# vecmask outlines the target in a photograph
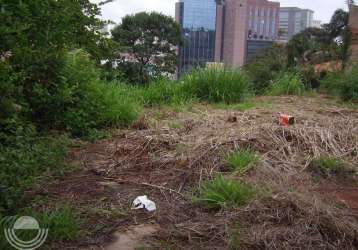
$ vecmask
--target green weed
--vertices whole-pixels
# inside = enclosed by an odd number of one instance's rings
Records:
[[[295,73],[288,72],[284,72],[286,73],[281,74],[275,79],[272,82],[267,92],[270,95],[276,96],[281,95],[301,95],[305,92],[305,87],[299,75]]]
[[[313,160],[309,166],[310,170],[319,175],[324,177],[339,176],[347,176],[352,175],[356,172],[355,171],[349,167],[347,165],[343,160],[335,157],[329,156],[320,156],[320,157]]]
[[[242,175],[244,174],[257,163],[259,159],[258,155],[254,152],[248,149],[244,150],[236,151],[228,154],[225,159],[228,164],[232,170]]]
[[[241,182],[224,178],[223,176],[219,176],[211,181],[207,181],[203,183],[200,189],[200,195],[195,200],[200,204],[204,205],[205,207],[212,208],[231,207],[244,205],[246,203],[255,195],[254,189],[250,186]]]

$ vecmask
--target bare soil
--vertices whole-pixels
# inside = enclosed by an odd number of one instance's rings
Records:
[[[50,201],[67,201],[80,210],[85,222],[86,233],[75,242],[59,242],[57,248],[74,249],[305,249],[358,249],[358,182],[356,173],[344,180],[333,178],[317,178],[307,169],[312,159],[321,155],[329,155],[341,158],[358,171],[358,110],[342,107],[333,99],[323,96],[305,97],[260,97],[253,100],[254,108],[244,111],[218,109],[210,105],[194,105],[180,112],[175,112],[168,108],[149,109],[146,113],[132,128],[118,131],[113,138],[86,145],[79,149],[74,149],[70,155],[72,161],[81,164],[82,169],[64,178],[48,188],[47,195]],[[228,168],[223,160],[224,154],[232,149],[250,147],[261,154],[261,162],[246,175],[234,177],[256,187],[258,196],[246,206],[230,209],[208,210],[196,204],[192,200],[203,180],[209,179],[219,173],[228,175]],[[142,210],[130,210],[131,204],[138,195],[146,195],[157,204],[157,211],[153,213]],[[296,124],[287,128],[277,125],[277,116],[280,112],[295,116]],[[136,233],[135,228],[142,225],[149,227],[148,233]]]

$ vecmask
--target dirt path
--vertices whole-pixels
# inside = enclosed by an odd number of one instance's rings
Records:
[[[118,131],[118,135],[109,140],[104,140],[72,152],[71,159],[82,164],[84,168],[63,180],[49,189],[49,199],[55,201],[69,201],[83,212],[87,220],[87,229],[90,233],[76,242],[62,243],[66,246],[76,246],[82,249],[206,249],[285,249],[289,248],[320,249],[353,249],[354,244],[358,244],[358,218],[356,212],[358,201],[357,175],[350,176],[349,182],[332,179],[317,179],[307,168],[314,157],[326,154],[338,156],[348,162],[357,170],[358,154],[358,111],[341,107],[332,99],[321,96],[309,97],[263,97],[254,99],[252,109],[243,111],[230,109],[225,110],[203,105],[196,105],[180,113],[165,109],[150,109],[137,128]],[[249,146],[261,154],[261,162],[245,176],[236,178],[253,185],[259,190],[257,198],[245,207],[217,211],[207,210],[193,203],[192,196],[202,181],[220,173],[226,174],[229,170],[222,160],[224,152],[237,148]],[[157,212],[151,213],[141,210],[130,210],[131,203],[138,195],[146,195],[157,204]],[[287,113],[296,117],[296,125],[284,129],[277,124],[278,112]]]

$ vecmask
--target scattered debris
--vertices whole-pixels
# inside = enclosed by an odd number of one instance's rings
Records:
[[[145,208],[147,211],[152,212],[156,210],[156,205],[153,201],[149,200],[147,196],[145,195],[143,196],[139,196],[133,201],[132,205],[132,209],[141,209]]]
[[[292,116],[285,114],[280,114],[279,117],[279,123],[281,126],[285,126],[294,125],[295,121],[295,118]]]
[[[235,116],[229,116],[227,120],[229,122],[234,123],[238,121],[237,117]]]

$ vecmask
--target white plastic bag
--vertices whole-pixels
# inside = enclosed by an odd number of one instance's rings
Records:
[[[141,209],[145,208],[147,211],[152,212],[156,210],[156,205],[153,201],[149,200],[147,196],[146,195],[144,196],[140,196],[135,199],[132,204],[132,209]]]

